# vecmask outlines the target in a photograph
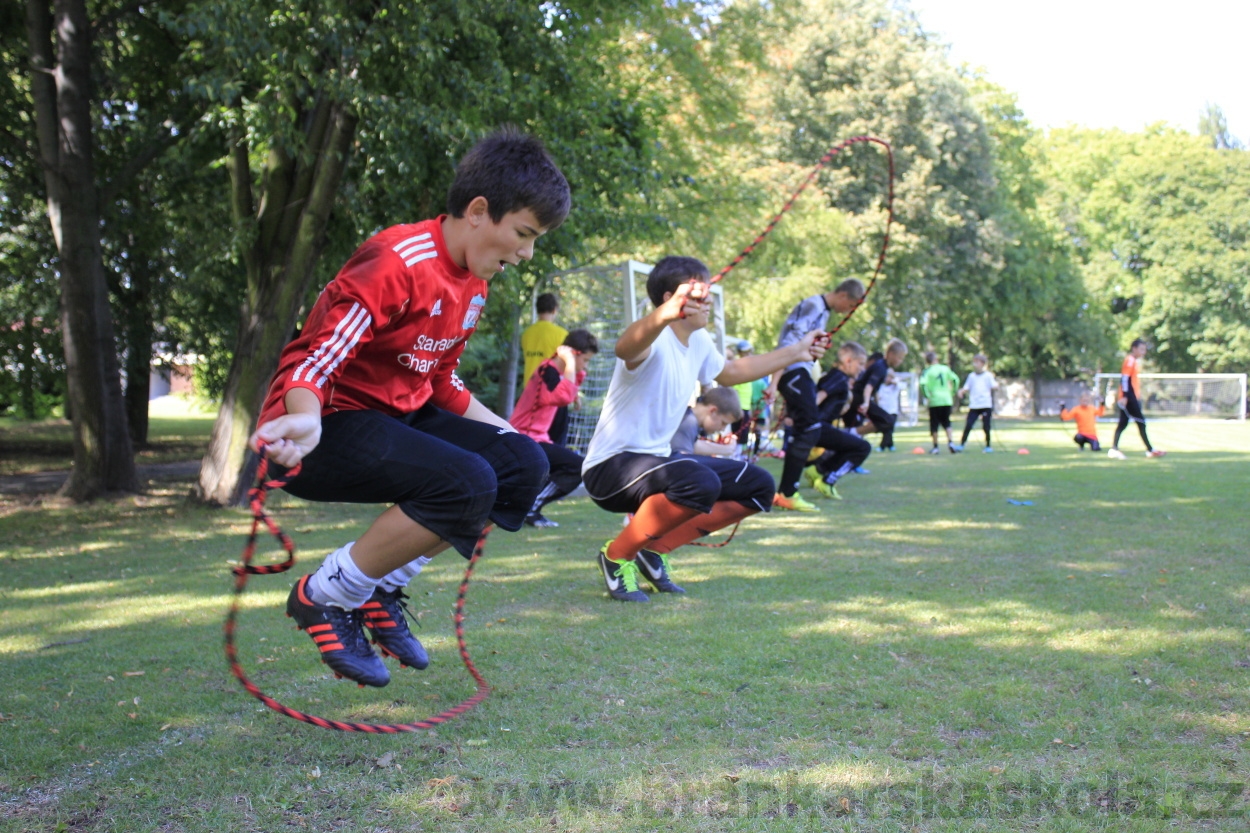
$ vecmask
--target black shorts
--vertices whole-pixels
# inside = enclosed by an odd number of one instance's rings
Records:
[[[1134,392],[1130,388],[1125,394],[1125,400],[1123,405],[1119,405],[1121,416],[1121,421],[1127,423],[1127,418],[1130,418],[1140,423],[1144,421],[1144,416],[1140,402]]]
[[[552,443],[563,447],[566,443],[570,420],[568,406],[561,406],[556,409],[552,422],[548,430],[548,435]]]
[[[321,442],[303,461],[301,472],[284,490],[306,500],[357,503],[395,503],[411,519],[448,542],[467,559],[488,519],[509,532],[519,529],[548,475],[548,459],[539,444],[521,434],[465,418],[428,404],[416,412],[395,418],[372,410],[342,411],[323,417]]]
[[[950,428],[951,425],[950,418],[952,406],[929,406],[929,423],[931,432],[936,432],[939,427]]]
[[[549,480],[555,487],[557,492],[562,496],[574,491],[581,482],[581,470],[584,460],[582,456],[562,445],[540,442],[539,444],[547,458],[549,469]]]
[[[678,454],[666,457],[622,451],[584,472],[583,483],[595,503],[607,511],[622,513],[636,512],[644,500],[654,494],[663,494],[674,503],[707,514],[718,501],[737,501],[745,506],[766,512],[770,510],[775,487],[772,475],[762,468],[746,461],[697,455]]]
[[[870,402],[866,414],[860,414],[858,409],[862,402],[852,402],[843,417],[843,425],[847,428],[854,428],[867,422],[871,422],[875,430],[882,430],[890,421],[891,416],[875,402]]]
[[[805,369],[795,369],[784,373],[779,379],[778,390],[786,404],[786,415],[791,418],[794,427],[797,431],[821,421],[816,399],[816,388],[810,372]]]

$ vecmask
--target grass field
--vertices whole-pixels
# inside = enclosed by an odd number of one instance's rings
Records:
[[[167,396],[153,401],[149,411],[148,444],[136,450],[136,463],[140,465],[200,459],[207,447],[216,411],[207,405],[177,396]],[[0,476],[29,474],[35,472],[70,468],[73,460],[72,427],[66,419],[51,419],[29,422],[0,416]]]
[[[689,595],[630,605],[608,601],[591,556],[621,521],[583,500],[552,507],[561,529],[494,534],[469,594],[468,647],[495,691],[478,709],[435,731],[389,737],[337,734],[281,718],[244,693],[226,671],[220,629],[248,517],[185,506],[185,482],[133,500],[71,508],[8,507],[0,518],[0,824],[4,831],[749,831],[1146,831],[1247,829],[1250,726],[1246,493],[1250,432],[1243,424],[1177,422],[1152,424],[1152,438],[1172,453],[1160,460],[1143,460],[1134,436],[1126,462],[1077,452],[1058,423],[1009,424],[994,455],[912,456],[921,434],[903,431],[896,455],[876,455],[819,514],[750,518],[728,548],[683,550],[673,560]],[[420,719],[467,696],[473,687],[456,654],[450,612],[464,563],[444,554],[414,583],[414,603],[434,663],[425,672],[399,671],[385,690],[363,690],[332,678],[280,610],[293,579],[365,526],[377,508],[307,504],[279,495],[271,503],[302,555],[294,573],[252,579],[241,624],[241,656],[256,682],[283,702],[334,718],[391,722]]]

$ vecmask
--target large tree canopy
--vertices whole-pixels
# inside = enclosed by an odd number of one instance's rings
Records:
[[[516,337],[540,277],[558,269],[675,253],[699,256],[716,270],[747,244],[830,145],[855,134],[871,134],[892,143],[898,166],[896,227],[882,283],[845,332],[874,348],[890,335],[942,351],[958,364],[978,350],[991,353],[1001,374],[1074,377],[1106,366],[1133,336],[1155,341],[1154,365],[1169,370],[1243,370],[1250,361],[1250,270],[1245,249],[1250,160],[1216,106],[1205,112],[1197,136],[1162,127],[1136,134],[1070,129],[1044,134],[1030,126],[1011,93],[948,61],[944,49],[910,14],[885,0],[800,0],[713,4],[688,0],[572,0],[534,5],[467,0],[348,2],[170,0],[142,3],[30,0],[0,8],[0,362],[0,408],[31,418],[62,406],[74,419],[78,457],[71,491],[77,498],[135,485],[129,444],[146,439],[146,367],[162,351],[195,353],[202,388],[223,403],[198,487],[199,498],[220,505],[237,499],[246,480],[244,447],[279,352],[319,291],[358,244],[381,227],[438,215],[457,160],[478,138],[508,122],[543,137],[573,186],[574,209],[565,225],[543,239],[532,263],[495,282],[477,334],[463,356],[461,372],[480,398],[506,411],[516,382]],[[797,299],[873,270],[884,219],[885,159],[876,146],[857,146],[837,157],[760,249],[726,281],[727,314],[733,331],[765,346]]]
[[[1071,129],[1054,132],[1049,139],[1054,185],[1062,196],[1065,221],[1088,288],[1110,315],[1121,348],[1138,336],[1155,342],[1154,362],[1168,371],[1245,371],[1250,362],[1250,211],[1250,153],[1212,147],[1208,139],[1161,127],[1139,134]]]

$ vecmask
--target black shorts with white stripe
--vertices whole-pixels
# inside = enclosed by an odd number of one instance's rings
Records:
[[[450,543],[464,557],[469,558],[479,535],[489,520],[509,532],[518,530],[548,477],[548,460],[538,443],[516,432],[459,416],[428,404],[412,414],[393,416],[370,410],[339,411],[323,417],[321,443],[304,458],[301,472],[284,490],[306,500],[360,503],[394,503],[410,518]]]
[[[766,470],[749,462],[709,456],[680,454],[666,457],[628,452],[622,452],[594,466],[583,475],[584,486],[596,504],[608,511],[622,513],[635,512],[645,499],[655,494],[664,494],[673,503],[707,513],[717,501],[735,501],[758,511],[769,512],[775,489],[774,479]]]

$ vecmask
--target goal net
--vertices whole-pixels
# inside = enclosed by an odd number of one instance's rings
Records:
[[[1247,374],[1175,374],[1141,373],[1139,377],[1143,414],[1149,418],[1171,418],[1246,419]],[[1115,416],[1116,402],[1119,395],[1120,373],[1101,373],[1094,376],[1097,400],[1105,405],[1109,416]]]
[[[900,392],[899,411],[897,426],[916,426],[919,422],[919,407],[920,399],[918,374],[910,372],[893,371]]]
[[[569,330],[584,328],[598,339],[599,352],[589,363],[586,376],[580,388],[580,407],[570,409],[566,446],[584,456],[595,428],[615,368],[614,346],[619,335],[629,323],[646,314],[653,308],[644,287],[652,265],[630,260],[621,264],[574,269],[549,275],[534,289],[534,299],[543,292],[555,292],[560,302],[560,325]],[[713,312],[709,329],[722,354],[725,348],[725,324],[722,286],[712,285]]]

